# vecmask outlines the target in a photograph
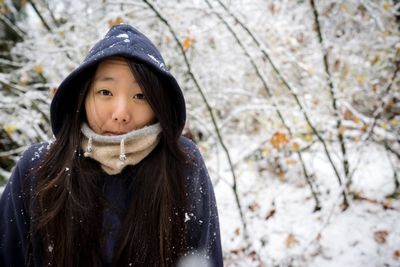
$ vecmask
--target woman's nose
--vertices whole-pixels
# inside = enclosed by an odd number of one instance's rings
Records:
[[[117,101],[114,106],[114,110],[113,113],[112,118],[115,122],[122,123],[127,123],[131,120],[131,116],[129,111],[128,104],[127,102],[123,100],[121,101]]]

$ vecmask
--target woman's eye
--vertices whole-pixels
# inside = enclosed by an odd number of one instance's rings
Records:
[[[101,89],[103,90],[99,90],[98,92],[100,95],[107,96],[111,96],[112,94],[109,90],[105,89]]]
[[[135,99],[144,100],[146,98],[144,94],[140,93],[138,94],[136,94],[132,97]]]

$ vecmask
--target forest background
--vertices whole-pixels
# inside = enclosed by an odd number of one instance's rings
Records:
[[[225,266],[400,266],[400,79],[400,0],[357,0],[194,0],[186,1],[136,0],[83,0],[79,1],[55,0],[0,0],[0,194],[22,152],[31,144],[53,139],[49,121],[49,106],[53,92],[66,75],[79,65],[89,48],[113,25],[121,23],[131,24],[147,35],[160,49],[170,69],[183,89],[187,103],[188,118],[184,134],[196,142],[201,150],[213,182],[219,209]]]

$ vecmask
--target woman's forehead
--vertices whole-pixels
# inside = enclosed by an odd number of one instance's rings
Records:
[[[116,65],[125,66],[129,66],[126,58],[122,57],[112,57],[105,59],[99,63],[99,67],[103,65]]]
[[[106,59],[99,63],[99,64],[96,70],[94,78],[95,81],[104,76],[110,76],[108,75],[115,76],[128,75],[130,79],[131,78],[134,78],[132,71],[128,63],[125,58],[120,58],[114,57],[116,58],[112,58]]]

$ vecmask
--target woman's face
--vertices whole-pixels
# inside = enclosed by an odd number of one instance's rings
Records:
[[[122,58],[111,58],[101,62],[98,67],[94,76],[85,100],[85,110],[89,126],[95,132],[102,135],[117,135],[124,134],[133,130],[152,124],[156,121],[155,115],[141,89],[135,79],[127,62]]]

